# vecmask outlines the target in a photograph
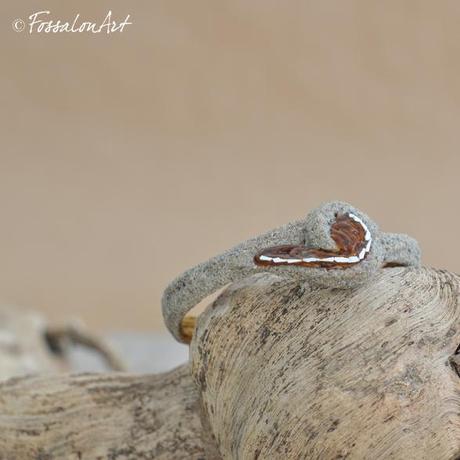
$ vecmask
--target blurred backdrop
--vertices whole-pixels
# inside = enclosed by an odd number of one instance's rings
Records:
[[[459,271],[457,239],[459,229],[460,43],[460,3],[456,1],[345,1],[199,0],[192,2],[171,0],[105,1],[16,0],[0,4],[0,47],[2,60],[0,78],[0,302],[39,308],[56,320],[76,315],[98,330],[162,330],[160,295],[168,281],[185,269],[257,233],[299,217],[323,201],[334,199],[348,200],[379,222],[384,230],[407,232],[421,241],[425,264]],[[114,19],[122,20],[129,13],[133,23],[121,34],[31,34],[14,32],[10,22],[47,8],[55,20],[72,20],[78,12],[84,20],[101,21],[111,8]]]

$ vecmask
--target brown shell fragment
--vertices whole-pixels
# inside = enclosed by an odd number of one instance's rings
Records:
[[[370,235],[366,241],[366,232],[368,232],[363,223],[354,216],[347,214],[340,214],[332,224],[330,234],[337,247],[337,250],[328,250],[311,248],[301,245],[284,245],[267,248],[263,250],[254,257],[255,264],[259,266],[273,266],[288,265],[310,267],[335,268],[347,268],[354,265],[364,259],[368,252],[370,245]],[[363,256],[359,257],[363,250],[366,250]],[[348,258],[348,261],[339,261],[343,258]],[[332,258],[340,260],[329,260]]]

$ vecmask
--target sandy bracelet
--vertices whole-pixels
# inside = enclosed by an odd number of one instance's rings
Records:
[[[175,338],[182,342],[187,341],[181,331],[181,324],[187,312],[203,299],[227,284],[237,281],[259,272],[272,271],[282,276],[294,277],[311,284],[323,287],[349,289],[368,282],[380,269],[390,266],[419,266],[421,254],[417,241],[407,235],[381,232],[373,221],[364,214],[347,203],[339,202],[332,202],[323,205],[309,213],[305,219],[295,221],[244,242],[186,271],[178,277],[165,289],[162,300],[162,309],[166,325]]]

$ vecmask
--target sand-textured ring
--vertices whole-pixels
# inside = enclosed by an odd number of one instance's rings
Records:
[[[304,219],[293,222],[246,241],[188,270],[178,277],[165,289],[162,300],[162,309],[166,325],[177,340],[186,341],[181,332],[181,323],[187,312],[203,299],[228,283],[234,282],[259,272],[273,270],[278,274],[297,278],[316,286],[350,289],[370,281],[377,272],[384,267],[405,266],[419,266],[421,255],[417,241],[406,235],[381,232],[373,221],[367,216],[347,203],[339,202],[331,202],[323,205],[313,211]]]

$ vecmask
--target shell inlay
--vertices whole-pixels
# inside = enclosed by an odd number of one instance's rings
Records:
[[[289,265],[310,267],[333,268],[346,268],[363,260],[370,251],[372,243],[372,237],[371,233],[362,219],[352,213],[345,213],[337,216],[331,227],[330,234],[337,247],[337,250],[328,250],[309,248],[302,245],[285,245],[268,248],[263,250],[254,257],[255,264],[259,266],[270,266]]]

